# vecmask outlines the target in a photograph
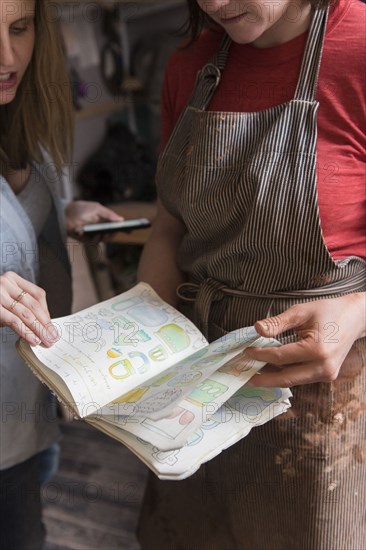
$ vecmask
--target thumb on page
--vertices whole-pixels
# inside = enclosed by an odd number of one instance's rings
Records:
[[[274,338],[278,335],[288,330],[292,330],[300,327],[304,322],[304,311],[301,315],[301,309],[297,306],[293,306],[282,313],[278,315],[260,320],[255,323],[254,326],[257,331],[261,336],[269,338]]]

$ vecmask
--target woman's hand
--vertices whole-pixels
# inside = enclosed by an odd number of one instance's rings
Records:
[[[110,209],[102,205],[98,202],[90,201],[83,201],[74,201],[68,204],[65,210],[66,220],[66,227],[68,235],[81,241],[83,234],[82,227],[86,224],[103,222],[108,221],[121,221],[123,218]]]
[[[25,340],[31,345],[43,344],[46,348],[52,346],[59,338],[58,331],[51,321],[47,305],[45,291],[41,288],[17,275],[15,272],[7,272],[0,276],[0,327],[9,327]]]
[[[259,321],[255,324],[256,332],[265,337],[274,337],[288,330],[294,330],[299,337],[299,341],[278,347],[264,348],[248,348],[247,352],[250,357],[270,363],[250,380],[250,385],[268,387],[287,387],[318,382],[331,382],[337,378],[341,366],[355,340],[366,335],[366,293],[355,293],[332,299],[328,299],[295,305],[277,316]]]

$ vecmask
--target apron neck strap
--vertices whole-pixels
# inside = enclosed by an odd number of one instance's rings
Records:
[[[300,73],[295,93],[294,99],[298,100],[313,101],[315,97],[319,71],[323,48],[328,15],[328,9],[316,9],[313,16],[310,27],[305,49],[303,56]]]
[[[230,37],[225,33],[221,41],[220,46],[218,50],[211,59],[210,62],[211,63],[218,67],[219,71],[223,71],[226,65],[228,59],[229,51],[232,41]]]
[[[328,9],[316,9],[313,16],[309,30],[308,38],[303,56],[300,73],[294,98],[296,100],[314,101],[322,53],[328,14]],[[221,77],[221,73],[224,69],[226,65],[229,53],[230,46],[232,41],[226,33],[221,42],[219,49],[206,65],[198,72],[195,88],[188,105],[199,109],[206,110],[219,84]]]
[[[201,110],[206,110],[219,84],[221,78],[221,74],[225,67],[227,62],[231,41],[230,37],[225,33],[221,42],[220,47],[216,53],[212,57],[209,61],[198,73],[193,93],[187,105]]]

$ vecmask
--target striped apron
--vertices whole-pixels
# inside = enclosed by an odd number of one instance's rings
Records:
[[[293,304],[365,290],[365,262],[356,256],[334,262],[324,242],[319,217],[316,181],[317,103],[314,99],[327,19],[327,11],[317,10],[313,16],[294,100],[263,111],[252,113],[208,112],[207,107],[217,87],[229,53],[230,39],[225,37],[219,51],[199,73],[193,94],[175,129],[159,163],[157,178],[160,195],[167,209],[186,225],[187,231],[178,253],[179,266],[187,273],[190,284],[184,287],[186,297],[194,303],[194,319],[210,340],[238,327],[252,325],[256,320],[280,313]],[[183,482],[161,481],[150,475],[140,519],[139,536],[143,549],[200,550],[366,550],[366,392],[365,339],[356,341],[342,366],[337,381],[300,386],[293,389],[292,408],[285,414],[254,430],[245,438],[202,467],[195,475]],[[336,327],[331,325],[329,337],[336,336]]]

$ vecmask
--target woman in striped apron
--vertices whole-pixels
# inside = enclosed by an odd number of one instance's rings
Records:
[[[161,481],[150,475],[140,522],[139,536],[143,549],[200,550],[324,550],[364,550],[366,546],[366,473],[365,264],[357,255],[334,261],[325,243],[320,223],[316,175],[317,113],[319,105],[315,97],[329,11],[303,4],[296,31],[277,16],[285,1],[273,6],[272,18],[245,27],[245,2],[225,0],[197,1],[201,10],[206,12],[227,31],[216,54],[199,72],[191,99],[182,114],[159,161],[157,180],[160,199],[158,218],[140,261],[139,278],[152,284],[165,299],[176,304],[176,290],[192,308],[193,319],[210,340],[241,326],[255,325],[260,334],[279,337],[283,347],[251,350],[252,356],[270,363],[253,381],[258,386],[292,386],[293,392],[292,407],[287,413],[254,430],[247,437],[205,465],[192,477],[181,482]],[[230,52],[231,40],[267,46],[261,39],[275,38],[277,32],[303,33],[309,27],[308,36],[293,100],[253,113],[208,111],[208,107],[220,84]],[[262,0],[251,4],[265,6]],[[196,2],[190,2],[192,13]]]

